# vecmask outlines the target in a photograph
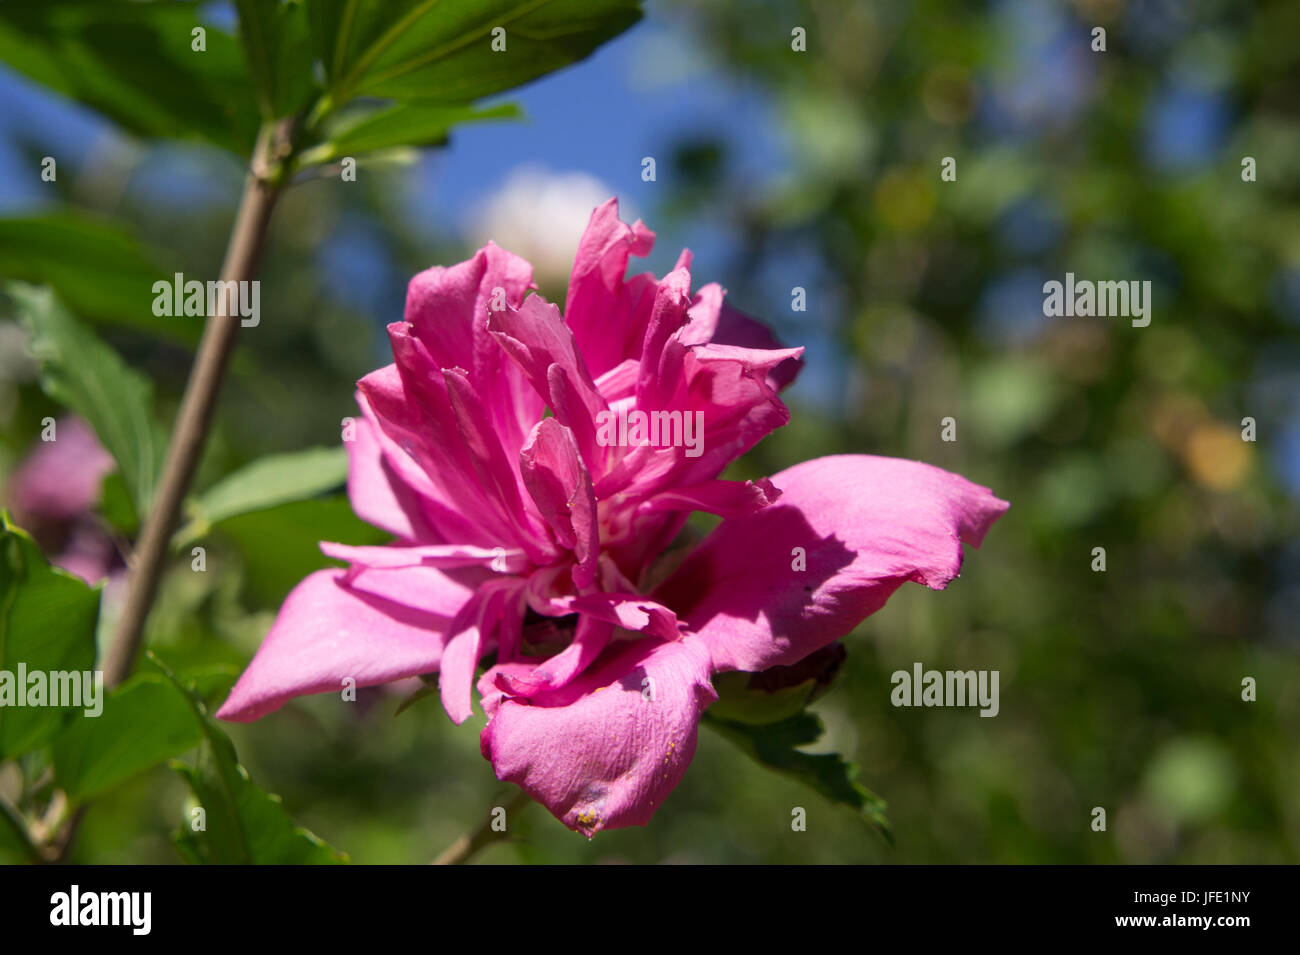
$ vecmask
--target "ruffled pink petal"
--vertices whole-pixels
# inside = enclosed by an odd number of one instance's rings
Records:
[[[434,389],[442,386],[441,371],[433,366],[423,347],[396,324],[389,329],[394,348],[407,364],[424,363],[418,371],[404,371],[395,364],[374,371],[357,382],[361,405],[381,436],[386,460],[418,494],[433,526],[443,540],[487,546],[515,543],[503,515],[475,485],[472,471],[443,387],[440,404],[435,405]],[[408,382],[419,380],[419,392],[408,391]],[[436,383],[426,376],[437,375]]]
[[[675,484],[692,484],[714,478],[732,461],[749,450],[771,431],[788,423],[790,412],[767,382],[771,372],[783,362],[802,355],[802,347],[770,351],[710,344],[692,347],[684,358],[685,377],[692,395],[699,395],[694,406],[703,410],[705,426],[701,455],[693,458],[683,455],[672,477]]]
[[[361,687],[436,671],[442,658],[449,617],[353,590],[344,581],[346,570],[329,568],[309,575],[288,595],[270,632],[217,714],[223,720],[249,722],[277,709],[293,697],[312,693],[341,692],[348,677]],[[429,593],[428,604],[450,607],[461,593],[458,584],[445,597]]]
[[[600,411],[592,412],[592,393],[588,393],[585,387],[577,384],[572,374],[557,362],[547,369],[548,402],[556,418],[572,433],[588,472],[599,473],[605,469],[606,452],[598,445],[595,421]],[[594,393],[600,407],[603,411],[603,400],[598,393]]]
[[[690,297],[689,292],[690,276],[686,268],[677,268],[659,283],[643,343],[636,387],[636,407],[641,410],[664,409],[673,398],[673,384],[671,372],[661,367],[665,349],[670,337],[686,323]]]
[[[499,663],[509,663],[520,657],[522,647],[523,627],[526,605],[523,584],[509,592],[502,606],[500,624],[497,639],[497,659]]]
[[[443,375],[453,412],[479,483],[500,505],[516,529],[516,537],[535,563],[544,564],[557,555],[546,544],[540,527],[523,506],[521,477],[516,460],[507,455],[493,426],[491,416],[463,369],[443,369]]]
[[[564,310],[565,317],[592,374],[599,376],[626,358],[637,356],[627,353],[626,333],[640,331],[632,320],[644,289],[644,281],[624,282],[629,257],[649,255],[655,235],[639,221],[630,226],[619,220],[617,199],[612,198],[594,210],[576,253]]]
[[[677,615],[667,607],[646,598],[635,595],[602,593],[579,596],[572,604],[579,613],[592,614],[633,632],[644,632],[665,640],[674,640],[680,637]]]
[[[587,615],[580,617],[572,642],[563,650],[524,672],[514,670],[501,673],[499,684],[513,695],[526,698],[565,686],[595,661],[608,645],[614,628],[612,623]]]
[[[767,351],[709,344],[687,346],[681,341],[684,330],[669,338],[660,361],[660,384],[667,406],[691,417],[692,427],[702,421],[703,430],[692,435],[694,448],[644,446],[631,449],[597,480],[595,490],[599,501],[620,493],[633,497],[647,497],[665,489],[705,482],[717,477],[730,462],[750,449],[770,431],[789,422],[789,411],[766,380],[774,367],[801,354],[802,349]]]
[[[600,830],[645,824],[682,777],[694,754],[699,716],[717,698],[709,681],[709,654],[697,639],[689,637],[673,642],[636,641],[603,657],[597,665],[559,690],[538,694],[526,702],[499,695],[493,701],[494,714],[481,735],[481,748],[499,778],[516,783],[571,828],[590,836]]]
[[[504,305],[519,306],[528,290],[533,287],[531,264],[490,242],[471,259],[449,268],[430,268],[416,275],[409,284],[404,318],[427,349],[437,368],[463,368],[482,396],[483,403],[505,448],[517,448],[530,427],[542,414],[541,400],[526,386],[518,369],[509,361],[486,330],[487,318],[493,308]]]
[[[503,688],[507,683],[507,678],[527,676],[535,667],[536,662],[528,660],[516,660],[508,662],[500,662],[486,669],[477,681],[476,688],[480,696],[480,704],[489,721],[495,714],[501,702],[514,696],[509,690]]]
[[[780,497],[780,492],[766,477],[755,481],[737,481],[715,480],[684,487],[674,488],[658,493],[639,505],[639,512],[674,511],[702,511],[728,518],[742,517],[767,507]]]
[[[785,346],[765,324],[748,316],[726,303],[721,287],[712,282],[699,290],[688,313],[691,321],[685,340],[688,345],[708,343],[735,346],[753,350],[784,350]],[[797,376],[803,365],[801,358],[787,356],[774,365],[768,373],[768,382],[774,391],[779,391],[790,385]]]
[[[358,387],[354,395],[363,416],[362,420],[379,445],[384,467],[395,475],[395,486],[404,486],[410,489],[411,497],[398,502],[403,506],[409,503],[419,511],[411,521],[418,538],[428,544],[450,539],[464,540],[473,535],[473,529],[465,520],[444,498],[438,487],[416,459],[402,444],[403,436],[399,427],[396,439],[386,430],[362,389]],[[394,366],[387,366],[386,370],[392,374],[392,381],[398,381]]]
[[[558,564],[551,567],[536,569],[529,574],[524,590],[524,596],[528,608],[543,616],[556,617],[568,615],[574,612],[571,605],[574,594],[569,566],[563,564]]]
[[[353,439],[344,442],[349,461],[347,488],[353,510],[361,519],[400,538],[428,540],[436,536],[425,515],[418,493],[405,482],[394,467],[386,460],[376,427],[369,419],[356,420]]]
[[[583,356],[577,348],[572,331],[565,324],[557,308],[534,293],[518,308],[510,308],[490,314],[488,327],[506,353],[515,361],[535,390],[553,410],[556,418],[572,431],[588,469],[597,468],[604,459],[595,444],[595,419],[608,406],[596,388]]]
[[[864,618],[879,609],[901,584],[910,580],[941,590],[961,570],[962,541],[978,547],[989,527],[1009,506],[986,489],[942,469],[907,460],[847,454],[807,461],[772,477],[782,496],[774,505],[749,516],[723,522],[654,594],[655,599],[676,609],[684,624],[708,646],[715,669],[756,671],[792,663],[848,633]]]
[[[561,545],[573,550],[576,561],[573,571],[574,585],[584,590],[593,584],[600,546],[597,510],[591,479],[571,432],[555,418],[545,418],[535,426],[520,454],[523,481],[540,514],[551,528]]]
[[[663,640],[677,640],[681,635],[677,615],[666,606],[642,595],[601,591],[577,596],[552,597],[544,615],[559,616],[575,613],[590,615],[630,631],[647,633]]]
[[[596,388],[611,406],[614,402],[634,397],[640,366],[639,359],[629,358],[603,373],[595,381]]]
[[[455,724],[461,724],[472,715],[472,695],[475,671],[479,660],[487,650],[498,629],[506,603],[523,584],[519,580],[487,583],[464,605],[451,625],[446,648],[440,663],[439,689],[444,708]]]
[[[374,412],[380,428],[423,470],[431,487],[430,495],[449,516],[445,519],[463,525],[459,536],[446,531],[446,537],[473,543],[523,547],[535,561],[544,562],[554,556],[547,548],[540,530],[523,510],[519,476],[502,449],[490,417],[462,369],[439,369],[409,324],[395,323],[388,328],[396,364],[366,376],[358,385]]]
[[[331,542],[319,542],[322,553],[331,558],[370,568],[412,568],[417,566],[451,568],[478,566],[487,566],[498,573],[517,573],[528,566],[528,559],[521,549],[487,548],[469,545],[348,545]]]
[[[392,568],[373,568],[354,565],[346,573],[345,580],[348,587],[359,595],[367,595],[422,610],[445,618],[449,622],[482,584],[498,576],[486,567],[473,566],[453,569],[442,569],[430,566],[408,566]]]

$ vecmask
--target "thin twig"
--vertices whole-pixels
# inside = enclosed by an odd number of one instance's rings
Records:
[[[167,561],[171,535],[203,450],[221,384],[241,320],[227,296],[223,295],[216,314],[208,317],[175,422],[159,481],[128,567],[127,593],[103,665],[107,687],[116,687],[130,675],[141,646],[145,625]],[[288,120],[261,128],[220,273],[222,282],[251,281],[256,275],[273,207],[286,181],[282,173],[291,154],[296,120]],[[62,862],[69,853],[87,807],[83,804],[68,816],[49,842],[49,861]]]
[[[66,817],[55,833],[47,850],[47,861],[53,864],[65,863],[71,851],[89,805],[81,804]]]
[[[433,865],[456,865],[465,863],[486,845],[505,839],[505,833],[494,831],[492,827],[497,807],[493,807],[481,824],[471,833],[462,834],[433,861]],[[513,817],[532,801],[527,793],[521,790],[505,805],[505,814],[508,826],[513,823]]]
[[[168,556],[170,539],[205,443],[222,379],[241,321],[224,297],[221,307],[207,320],[192,371],[177,415],[157,489],[137,543],[121,613],[104,663],[105,679],[110,688],[120,684],[132,671],[141,644],[143,632]],[[222,266],[221,279],[226,282],[251,281],[256,273],[271,213],[283,183],[269,171],[280,162],[289,126],[265,126],[258,142]]]

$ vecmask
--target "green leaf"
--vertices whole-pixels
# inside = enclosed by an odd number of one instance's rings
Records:
[[[358,0],[307,0],[316,52],[324,66],[329,92],[337,107],[357,96],[464,103],[517,86],[588,56],[597,46],[633,25],[641,16],[637,0]],[[498,26],[506,30],[506,50],[492,50],[492,30]]]
[[[306,12],[300,0],[235,0],[239,18],[239,37],[264,117],[274,119],[293,114],[305,106],[313,90],[311,37]]]
[[[193,717],[188,699],[164,677],[141,673],[111,693],[98,717],[75,721],[55,739],[52,746],[56,781],[75,805],[145,770],[198,745],[203,737]]]
[[[200,20],[198,4],[151,0],[46,0],[40,3],[0,3],[0,60],[37,82],[103,113],[126,131],[142,136],[202,140],[247,156],[256,137],[259,118],[255,98],[235,38]],[[204,51],[193,50],[193,29],[204,28]]]
[[[879,831],[889,844],[893,844],[892,829],[885,815],[886,803],[856,780],[860,769],[837,754],[812,754],[801,752],[798,747],[816,742],[825,730],[821,719],[811,712],[805,711],[786,720],[760,725],[746,724],[717,718],[706,712],[706,721],[761,765],[806,784],[831,801],[851,807]]]
[[[49,396],[82,416],[91,424],[102,444],[114,457],[139,514],[147,513],[165,444],[152,414],[152,383],[128,367],[116,352],[73,318],[50,290],[12,282],[8,288],[31,335],[30,350],[41,366],[41,386]]]
[[[712,682],[719,698],[710,708],[710,714],[714,717],[732,722],[748,724],[766,724],[784,721],[803,711],[818,687],[816,679],[812,677],[800,683],[773,691],[751,689],[748,684],[753,674],[740,671],[732,671],[715,675]]]
[[[425,684],[420,687],[403,699],[395,711],[394,716],[399,715],[412,705],[421,700],[430,697],[436,696],[440,694],[440,690],[438,686],[434,684]]]
[[[0,864],[9,865],[23,862],[40,863],[44,860],[38,847],[32,842],[27,821],[16,808],[0,797]]]
[[[202,327],[194,323],[152,314],[153,283],[165,277],[170,281],[171,267],[157,267],[131,232],[117,223],[67,211],[52,214],[0,219],[0,273],[11,279],[50,285],[72,311],[92,321],[136,329],[190,345],[196,342]]]
[[[178,850],[189,862],[207,864],[335,864],[348,861],[345,854],[337,852],[309,831],[294,824],[277,796],[263,791],[252,782],[246,769],[239,762],[232,742],[211,719],[201,698],[191,686],[186,686],[152,654],[149,658],[185,697],[193,718],[198,721],[202,739],[198,760],[194,767],[174,760],[172,767],[186,780],[204,812],[205,829],[195,832],[187,818],[174,837]]]
[[[324,492],[338,488],[346,482],[348,463],[346,450],[340,447],[314,449],[265,457],[231,474],[201,494],[192,506],[190,523],[177,534],[177,545],[181,546],[202,535],[212,526],[232,517],[314,497]]]
[[[79,675],[93,670],[95,659],[95,632],[99,607],[99,592],[73,576],[50,566],[30,537],[11,523],[7,514],[0,517],[0,681],[0,700],[0,760],[16,756],[46,743],[72,714],[84,706],[17,705],[19,664],[28,675],[38,672],[47,676],[53,671],[78,674],[78,691],[83,685]],[[53,697],[46,685],[45,703]]]
[[[290,503],[260,511],[237,515],[222,522],[215,528],[235,543],[242,559],[245,573],[245,597],[252,606],[278,608],[291,589],[312,571],[337,564],[320,553],[319,542],[325,540],[354,544],[376,544],[388,539],[386,534],[357,519],[345,494]]]
[[[515,104],[502,104],[485,109],[463,106],[398,104],[384,108],[364,111],[348,119],[327,135],[328,141],[304,152],[300,158],[302,165],[329,163],[345,156],[353,156],[397,147],[438,145],[445,142],[452,127],[463,123],[503,118],[512,119],[520,117],[522,113]]]
[[[139,523],[135,510],[135,506],[120,472],[114,470],[105,476],[101,484],[98,509],[100,514],[113,530],[128,539],[133,539],[138,529]]]

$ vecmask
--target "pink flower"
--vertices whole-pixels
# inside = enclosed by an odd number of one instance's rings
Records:
[[[54,423],[53,440],[37,445],[11,474],[5,494],[18,525],[28,531],[54,564],[93,585],[109,577],[121,577],[122,562],[111,537],[94,512],[104,478],[117,468],[112,456],[102,447],[90,425],[77,416],[65,416]]]
[[[690,293],[688,251],[665,278],[625,275],[629,255],[647,255],[655,236],[640,223],[623,224],[613,199],[596,209],[577,253],[564,313],[532,293],[530,264],[489,243],[466,263],[419,273],[410,284],[404,321],[388,326],[396,362],[361,379],[356,397],[363,413],[350,452],[349,494],[357,514],[398,538],[386,547],[321,546],[349,567],[315,572],[292,591],[259,652],[218,714],[228,720],[252,721],[299,694],[338,691],[346,677],[364,686],[437,671],[444,708],[457,724],[471,716],[475,685],[488,718],[480,744],[499,778],[517,783],[571,828],[587,833],[646,822],[681,778],[693,755],[700,715],[716,698],[710,674],[791,664],[847,634],[906,580],[941,589],[960,571],[963,541],[976,546],[1007,504],[959,476],[916,462],[858,455],[813,459],[756,483],[718,479],[725,466],[790,417],[777,393],[799,371],[801,349],[782,349],[766,328],[728,308],[716,283]],[[724,521],[657,586],[657,563],[694,509],[719,514]],[[659,423],[655,435],[637,428],[637,411]]]

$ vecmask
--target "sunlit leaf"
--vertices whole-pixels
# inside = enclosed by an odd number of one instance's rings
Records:
[[[205,864],[270,864],[274,865],[335,864],[348,861],[344,854],[337,852],[312,833],[293,823],[278,797],[257,787],[238,759],[232,742],[210,717],[200,697],[154,657],[150,658],[184,696],[203,736],[196,765],[175,761],[171,765],[189,785],[203,812],[203,828],[192,825],[193,815],[186,818],[174,838],[178,849],[189,862]]]
[[[152,383],[129,367],[114,350],[96,337],[90,330],[75,320],[50,290],[13,282],[7,287],[31,336],[29,348],[41,366],[41,385],[48,395],[89,421],[106,450],[115,458],[139,515],[147,512],[160,466],[164,443],[153,414]]]
[[[186,698],[166,679],[150,674],[140,674],[113,691],[103,703],[102,712],[96,717],[73,721],[53,742],[55,780],[73,803],[80,802],[199,744],[202,737]]]
[[[304,153],[300,160],[305,164],[330,162],[344,156],[353,156],[397,147],[437,145],[445,142],[452,127],[466,122],[517,118],[522,114],[514,104],[504,104],[484,109],[464,106],[419,105],[400,103],[392,106],[364,112],[330,134],[327,142]]]
[[[6,515],[0,516],[0,677],[10,685],[0,690],[6,705],[0,706],[0,759],[16,756],[48,741],[66,720],[83,709],[74,705],[50,705],[49,674],[55,671],[75,675],[80,683],[82,674],[93,670],[95,659],[95,632],[99,607],[99,592],[73,576],[50,566],[28,534],[14,527]],[[46,686],[43,705],[19,705],[19,693],[25,703],[35,685],[29,675],[39,673]],[[21,676],[25,686],[18,685]]]
[[[0,273],[12,279],[50,286],[74,313],[94,322],[134,328],[187,344],[197,342],[201,326],[181,319],[153,315],[153,283],[162,279],[170,281],[174,270],[167,264],[154,264],[154,253],[147,253],[129,230],[117,224],[68,210],[50,214],[0,219]]]
[[[346,481],[348,465],[346,450],[340,447],[314,449],[265,457],[234,472],[198,496],[191,509],[191,523],[177,537],[182,542],[200,536],[206,529],[231,517],[313,497],[341,486]]]
[[[599,45],[631,26],[641,15],[636,0],[377,0],[308,0],[315,48],[324,66],[330,92],[338,105],[358,95],[459,104],[515,87],[586,57]],[[492,49],[493,28],[505,29],[505,51]]]
[[[306,11],[301,0],[236,0],[239,22],[239,37],[258,96],[263,115],[267,118],[283,117],[301,109],[310,97],[313,85],[311,43]]]
[[[807,710],[786,720],[760,725],[740,723],[706,716],[706,721],[761,765],[801,782],[832,801],[853,808],[892,844],[892,831],[885,814],[886,802],[857,781],[860,769],[837,754],[811,754],[800,751],[798,747],[814,743],[821,737],[824,727],[819,717]]]
[[[245,156],[256,138],[258,110],[236,39],[201,19],[199,4],[116,0],[46,0],[40,3],[0,3],[0,59],[28,77],[107,116],[125,130],[144,137],[200,139]],[[203,29],[203,51],[195,50],[195,29]]]

